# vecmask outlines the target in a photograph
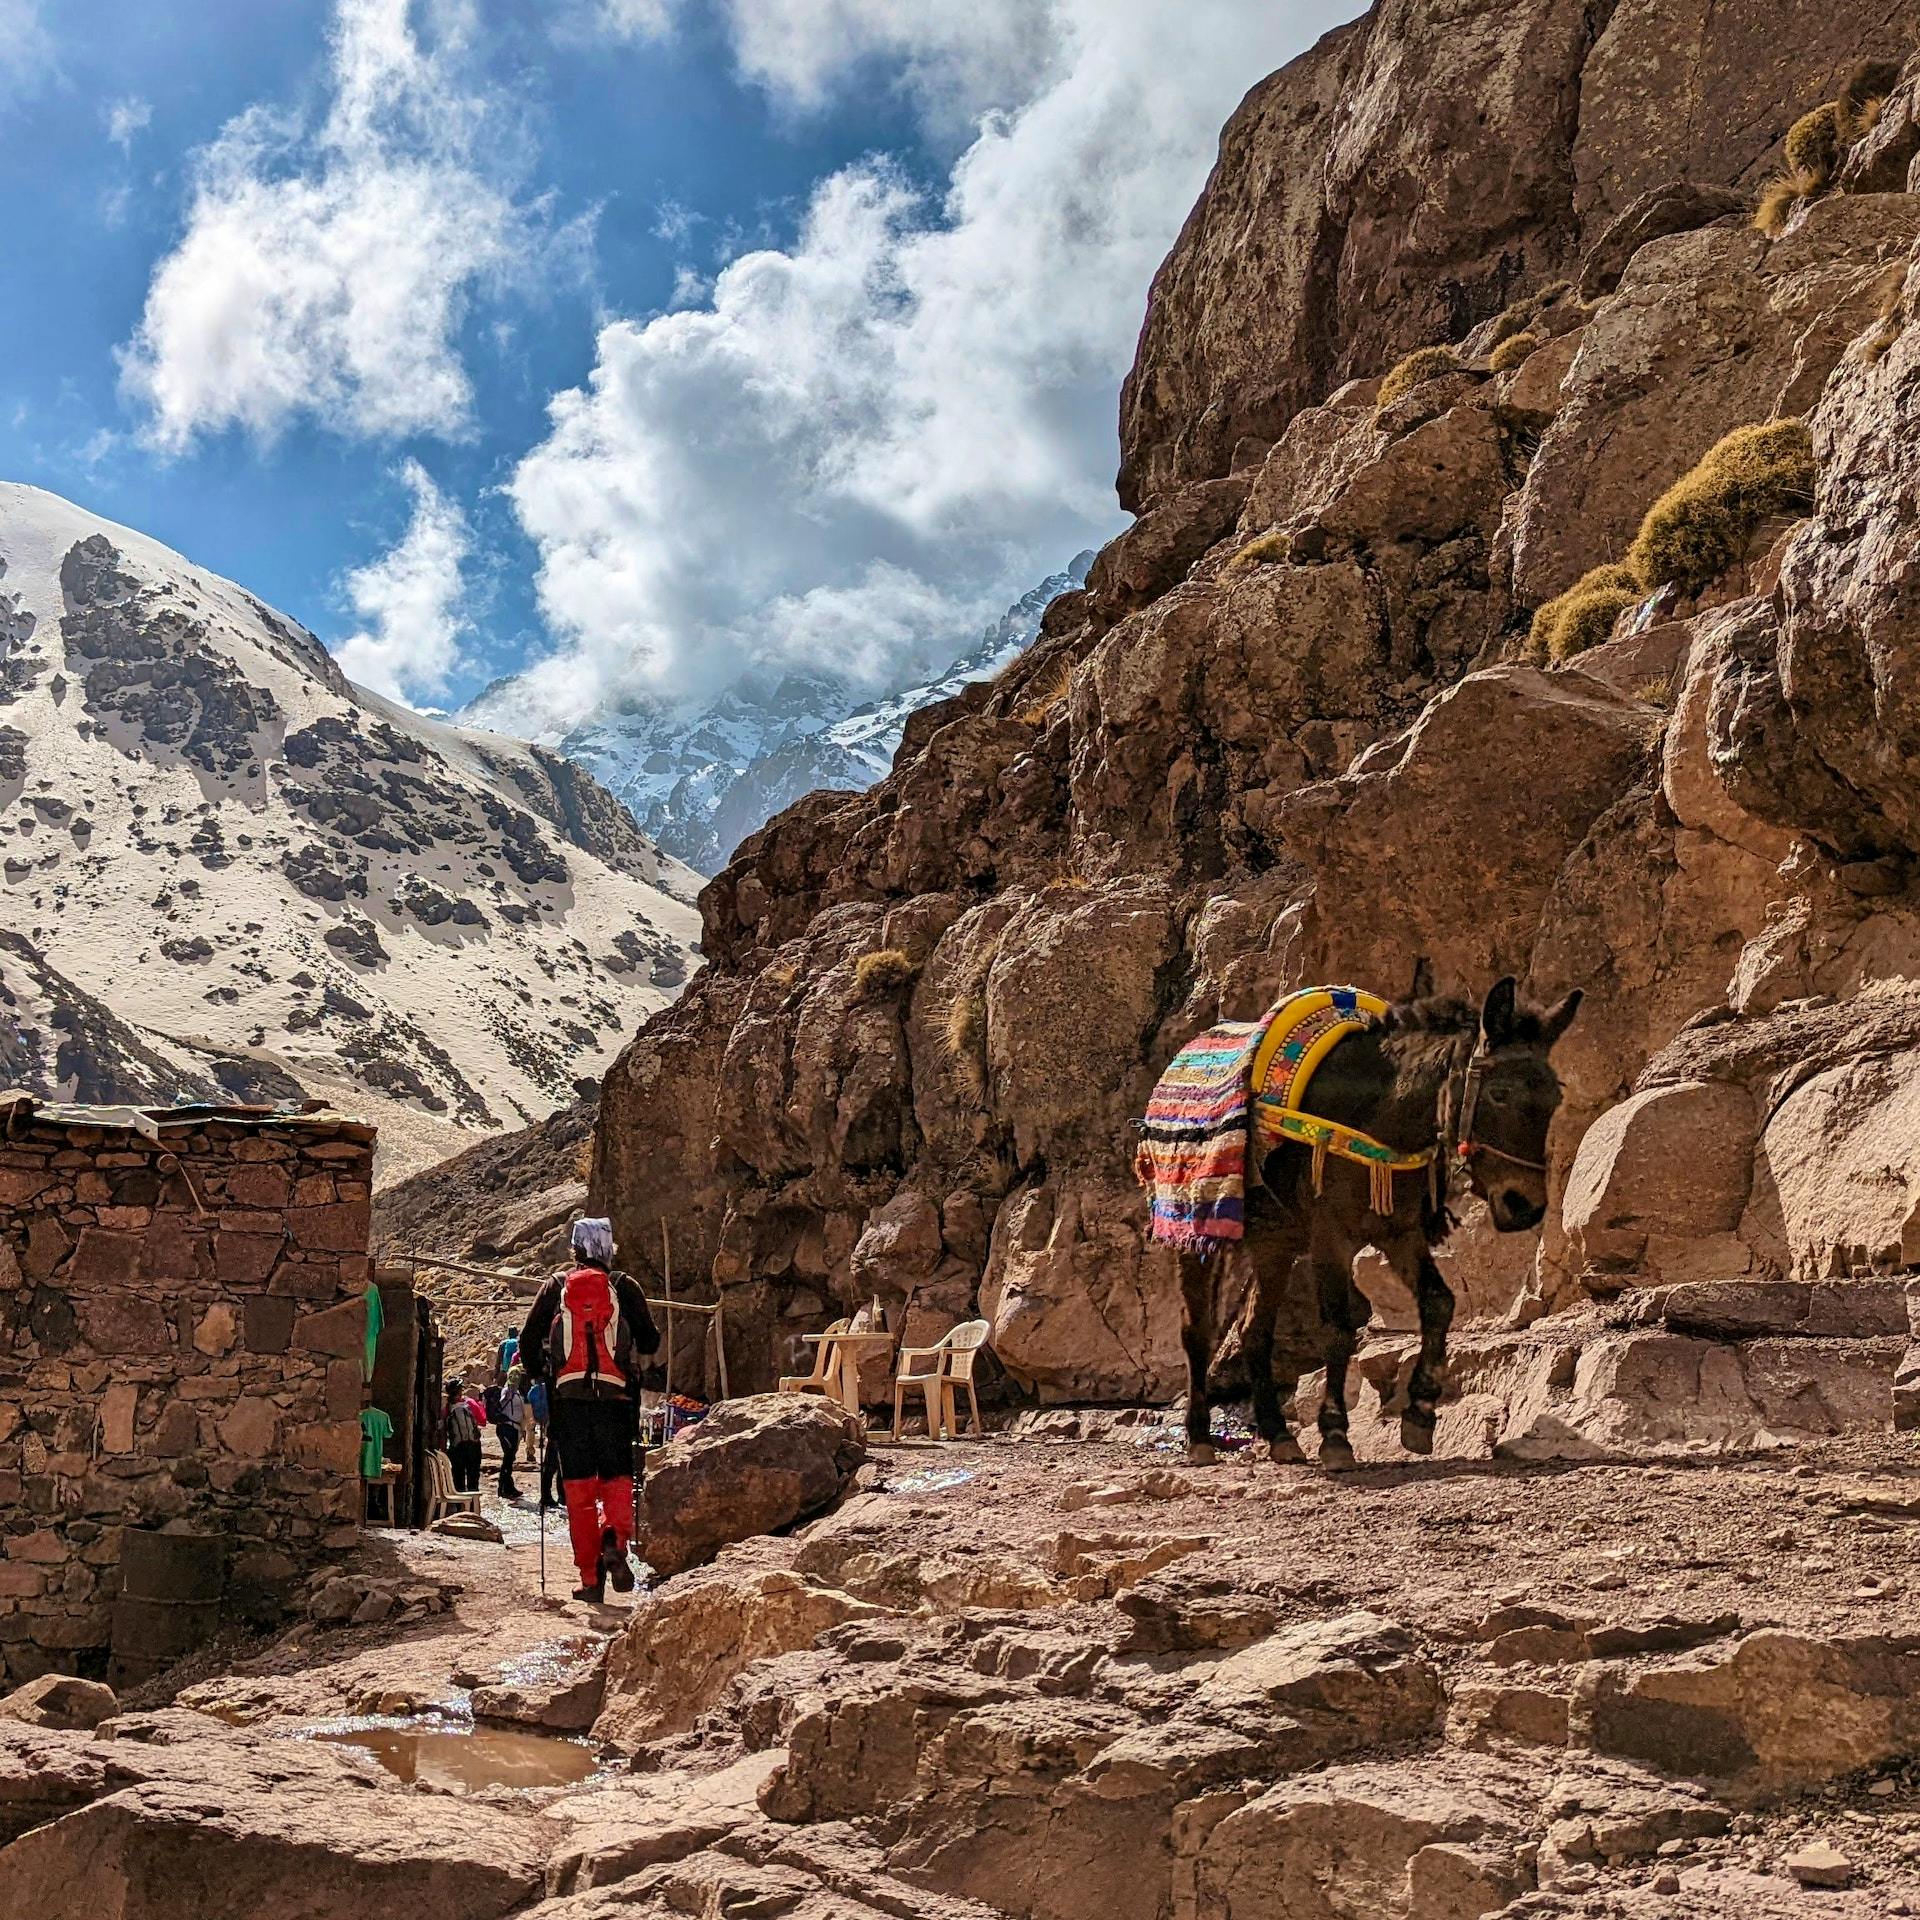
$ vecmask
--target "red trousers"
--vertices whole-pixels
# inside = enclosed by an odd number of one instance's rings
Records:
[[[572,1552],[584,1586],[598,1585],[602,1577],[600,1560],[603,1531],[611,1528],[623,1553],[628,1549],[633,1527],[632,1483],[630,1477],[587,1478],[564,1475],[564,1493]]]

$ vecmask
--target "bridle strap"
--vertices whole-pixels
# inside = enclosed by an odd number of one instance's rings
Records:
[[[1440,1131],[1443,1146],[1451,1146],[1451,1156],[1464,1164],[1483,1154],[1528,1170],[1546,1173],[1546,1163],[1521,1157],[1473,1137],[1482,1085],[1493,1055],[1483,1029],[1478,1035],[1464,1070],[1456,1118],[1451,1074],[1443,1087],[1441,1098]]]

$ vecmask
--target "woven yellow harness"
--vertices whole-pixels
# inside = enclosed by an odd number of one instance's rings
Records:
[[[1322,1193],[1327,1157],[1332,1154],[1368,1168],[1370,1207],[1382,1215],[1394,1211],[1394,1174],[1428,1170],[1437,1157],[1437,1144],[1417,1154],[1404,1154],[1359,1130],[1309,1113],[1303,1105],[1312,1076],[1329,1052],[1350,1034],[1385,1014],[1388,1005],[1376,995],[1351,987],[1301,989],[1277,1003],[1252,1058],[1249,1079],[1252,1132],[1256,1150],[1261,1156],[1285,1140],[1311,1147],[1313,1192]]]

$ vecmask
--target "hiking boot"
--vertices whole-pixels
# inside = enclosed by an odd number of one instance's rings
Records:
[[[572,1596],[574,1600],[588,1602],[594,1604],[603,1604],[605,1596],[603,1581],[588,1585],[584,1585],[575,1589]]]
[[[635,1585],[635,1577],[626,1551],[611,1528],[603,1530],[600,1560],[603,1579],[610,1579],[616,1591],[623,1593],[631,1592]]]

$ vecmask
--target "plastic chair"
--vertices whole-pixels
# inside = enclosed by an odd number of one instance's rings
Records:
[[[894,1383],[893,1438],[901,1439],[904,1399],[911,1391],[920,1391],[926,1401],[928,1437],[957,1436],[955,1385],[965,1387],[976,1434],[981,1430],[973,1379],[973,1364],[990,1331],[990,1323],[980,1320],[958,1324],[931,1348],[900,1348]],[[930,1361],[931,1367],[915,1364]]]
[[[804,1393],[815,1392],[833,1398],[836,1361],[834,1336],[848,1331],[851,1323],[846,1317],[832,1322],[815,1345],[813,1372],[807,1375],[781,1377],[778,1382],[778,1391]]]
[[[958,1438],[957,1389],[964,1388],[968,1403],[973,1432],[977,1437],[983,1430],[977,1403],[974,1370],[978,1356],[985,1348],[991,1329],[989,1322],[983,1319],[963,1323],[950,1331],[945,1341],[947,1355],[944,1373],[943,1409],[949,1434]]]
[[[443,1451],[431,1451],[427,1456],[429,1484],[426,1529],[436,1530],[444,1519],[468,1512],[479,1514],[482,1495],[478,1492],[455,1492],[450,1457]]]

